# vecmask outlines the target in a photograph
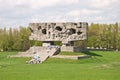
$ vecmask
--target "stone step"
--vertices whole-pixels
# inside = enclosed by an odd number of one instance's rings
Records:
[[[89,55],[76,55],[72,56],[66,55],[57,55],[55,56],[51,56],[51,58],[57,58],[70,59],[75,59],[75,60],[87,58],[92,57]]]
[[[40,60],[43,62],[48,58],[51,56],[52,56],[57,53],[59,53],[60,49],[61,48],[51,47],[52,48],[44,47],[39,47],[36,46],[32,47],[28,50],[25,52],[20,52],[16,55],[11,55],[8,57],[33,57],[34,56],[34,52],[35,52],[40,56]]]

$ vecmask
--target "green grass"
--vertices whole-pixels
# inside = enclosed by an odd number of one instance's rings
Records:
[[[50,58],[47,60],[42,64],[26,64],[25,61],[30,59],[28,58],[7,58],[7,55],[14,54],[18,53],[16,52],[0,52],[0,80],[120,80],[120,52],[98,51],[85,51],[87,52],[73,53],[75,54],[73,55],[84,54],[88,54],[92,56],[91,58],[76,60],[64,59]],[[62,54],[66,55],[67,53],[68,52],[63,52],[60,54],[64,55]],[[72,55],[74,54],[72,53],[70,53]],[[68,54],[69,56],[69,52]]]

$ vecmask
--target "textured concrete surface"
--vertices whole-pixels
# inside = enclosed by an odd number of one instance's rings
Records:
[[[30,37],[28,38],[31,40],[47,41],[62,41],[64,43],[68,43],[68,41],[83,40],[87,39],[87,31],[88,23],[84,22],[72,23],[74,22],[68,22],[64,23],[31,23],[30,22],[29,27],[32,33]]]

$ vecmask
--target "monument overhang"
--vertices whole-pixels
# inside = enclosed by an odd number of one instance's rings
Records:
[[[57,22],[57,23],[52,22],[50,23],[31,23],[30,22],[29,27],[31,31],[32,32],[30,37],[28,38],[31,40],[46,41],[59,41],[66,42],[80,40],[86,40],[87,38],[87,33],[88,23],[86,22],[67,22],[61,23]]]

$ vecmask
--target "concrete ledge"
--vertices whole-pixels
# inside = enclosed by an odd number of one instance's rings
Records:
[[[80,59],[92,57],[89,55],[82,55],[74,56],[62,55],[57,55],[55,56],[51,56],[51,58],[58,58],[69,59],[73,59],[77,60]]]

